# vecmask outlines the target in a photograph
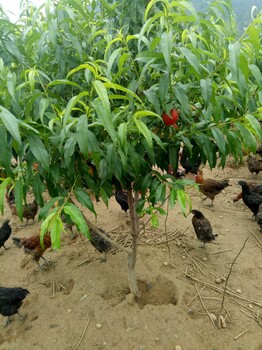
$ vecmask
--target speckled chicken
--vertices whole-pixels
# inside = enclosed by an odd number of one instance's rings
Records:
[[[23,218],[27,219],[26,220],[26,226],[31,218],[33,221],[34,222],[36,214],[37,214],[38,209],[38,205],[35,199],[34,201],[24,206],[23,211]],[[12,204],[10,207],[11,211],[13,215],[17,216],[17,212],[15,204]]]
[[[43,247],[41,246],[40,241],[40,235],[39,233],[28,237],[21,238],[15,237],[13,237],[13,243],[19,248],[24,248],[24,252],[31,255],[41,270],[43,268],[39,263],[40,258],[42,258],[46,264],[50,264],[49,263],[43,256],[43,252],[44,254],[45,250],[51,247],[51,238],[49,233],[44,236],[43,245]]]
[[[255,156],[249,155],[247,161],[248,170],[249,170],[251,174],[257,173],[255,174],[258,174],[261,170],[262,172],[262,159]]]
[[[4,246],[5,250],[9,249],[5,247],[5,243],[9,238],[12,232],[12,229],[10,225],[9,224],[10,220],[5,220],[2,225],[0,229],[0,248]]]
[[[196,210],[192,210],[191,213],[194,215],[192,219],[192,223],[196,234],[198,239],[203,242],[203,246],[201,247],[204,247],[206,243],[215,240],[216,235],[218,234],[213,235],[213,230],[210,222],[200,211]]]
[[[6,323],[5,321],[4,326],[7,326],[11,321],[10,317],[15,314],[17,313],[23,320],[24,317],[18,311],[21,306],[23,301],[29,292],[28,290],[23,288],[17,287],[10,288],[4,287],[0,287],[0,314],[7,318]]]
[[[106,261],[107,255],[107,254],[111,249],[112,248],[111,244],[96,233],[94,229],[90,228],[89,229],[90,234],[91,238],[90,241],[93,246],[101,253],[105,252],[105,257],[100,261]],[[102,232],[103,234],[109,238],[111,238],[110,237],[107,232],[105,232],[102,228],[98,228],[98,230]]]
[[[195,182],[200,185],[199,186],[200,191],[207,197],[203,199],[203,200],[207,198],[211,199],[211,205],[213,205],[213,203],[215,196],[219,194],[222,190],[229,186],[229,180],[225,179],[224,180],[220,180],[210,179],[211,178],[204,179],[202,175],[200,174],[199,174],[194,177]]]
[[[129,208],[128,200],[128,196],[127,193],[120,189],[117,189],[115,193],[115,198],[118,203],[121,207],[122,210],[126,212]]]

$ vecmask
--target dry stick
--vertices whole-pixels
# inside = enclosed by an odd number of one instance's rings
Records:
[[[198,292],[190,301],[187,305],[187,306],[191,306],[190,305],[198,296]],[[207,287],[205,286],[204,285],[200,291],[201,292]]]
[[[234,339],[235,340],[236,340],[243,335],[249,330],[247,329],[244,330],[244,331],[237,335]]]
[[[88,326],[91,318],[90,316],[86,324],[83,332],[77,344],[74,348],[74,350],[76,350],[79,346],[81,343],[83,339]]]
[[[214,321],[211,316],[205,305],[201,296],[198,289],[197,284],[196,282],[195,286],[197,293],[199,297],[201,303],[204,309],[210,320],[213,325],[215,325]]]
[[[207,268],[208,272],[214,277],[216,278],[220,278],[219,277],[210,271],[208,270],[207,265],[202,262],[202,261],[195,257],[194,258],[194,259]]]
[[[224,250],[214,251],[207,254],[209,255],[221,253],[230,251],[233,249],[226,249]]]
[[[249,230],[250,232],[255,238],[258,242],[261,247],[262,247],[262,243],[255,234],[252,230]]]
[[[203,285],[207,286],[216,291],[222,293],[224,292],[224,290],[212,284],[201,280],[194,277],[190,275],[186,272],[182,270],[178,267],[172,263],[170,263],[170,266],[172,266],[187,277],[196,282],[198,282]],[[233,296],[239,299],[244,300],[257,306],[262,307],[262,303],[258,302],[257,300],[246,297],[238,294],[232,291],[227,288],[226,293],[231,296]]]
[[[186,251],[184,248],[183,251],[192,262],[199,270],[205,277],[206,275],[203,271],[198,265],[191,257]]]
[[[224,305],[225,298],[227,285],[231,274],[232,272],[233,267],[237,259],[245,247],[246,243],[248,239],[247,237],[243,245],[238,253],[234,259],[230,267],[230,269],[225,282],[224,289],[222,297],[222,301],[219,315],[218,320],[218,325],[221,329],[221,323],[222,313]]]

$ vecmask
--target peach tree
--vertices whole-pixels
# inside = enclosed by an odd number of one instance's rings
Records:
[[[87,223],[78,207],[79,203],[96,215],[92,198],[101,199],[107,204],[117,186],[127,190],[132,224],[132,251],[128,251],[129,281],[130,289],[136,296],[138,292],[135,275],[135,266],[139,228],[138,214],[149,213],[153,225],[158,226],[158,214],[166,214],[161,205],[167,201],[171,208],[178,202],[185,215],[191,202],[185,191],[188,180],[177,180],[165,171],[171,166],[175,171],[178,167],[180,147],[192,161],[197,154],[212,168],[216,166],[224,167],[228,155],[232,155],[236,162],[243,158],[243,149],[255,152],[257,140],[261,141],[261,130],[260,126],[262,97],[261,46],[261,13],[254,18],[241,37],[237,37],[235,18],[229,1],[213,1],[204,13],[197,12],[189,1],[154,0],[148,1],[61,0],[47,2],[39,9],[22,2],[21,18],[13,24],[1,10],[0,31],[1,35],[0,82],[0,162],[1,170],[0,203],[2,214],[4,209],[4,195],[8,186],[14,188],[17,211],[21,219],[27,192],[31,189],[41,209],[39,216],[42,222],[41,236],[50,230],[53,248],[59,248],[63,225],[60,214],[65,213],[85,235],[89,235]],[[167,117],[175,113],[177,123],[164,123],[161,116]],[[46,190],[52,198],[44,204],[43,195]]]

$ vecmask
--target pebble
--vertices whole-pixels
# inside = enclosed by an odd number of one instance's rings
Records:
[[[160,342],[160,338],[156,337],[154,340],[156,341],[154,342]]]
[[[164,266],[168,266],[168,262],[164,262],[163,264]]]
[[[217,320],[216,316],[214,314],[210,313],[210,316],[215,323]]]
[[[207,261],[207,257],[203,257],[202,259],[203,261]]]
[[[98,323],[96,325],[97,330],[98,329],[102,328],[102,324]]]
[[[254,305],[250,304],[248,305],[251,310],[253,307],[253,306]]]
[[[165,247],[163,250],[162,248],[162,252],[166,252],[166,251]]]
[[[182,257],[183,260],[186,258],[184,254]]]
[[[242,293],[241,289],[236,289],[236,291],[239,295],[240,294]]]
[[[135,304],[135,298],[133,294],[131,293],[130,293],[126,295],[125,300],[127,303],[127,304],[131,305],[131,306]]]
[[[84,301],[87,297],[86,293],[85,295],[80,298],[80,301]]]
[[[220,284],[221,283],[221,279],[220,278],[216,278],[215,281],[215,283]]]
[[[186,248],[187,247],[186,243],[183,243],[181,244],[182,248]]]
[[[221,215],[218,217],[223,218],[223,216]]]
[[[175,350],[182,350],[182,347],[180,345],[176,345],[175,348]]]
[[[227,281],[226,280],[226,279],[223,275],[221,278],[222,283],[223,282]]]
[[[225,229],[225,232],[228,232],[228,229]]]
[[[176,242],[177,247],[180,247],[181,246],[181,242],[179,241]]]
[[[68,309],[67,312],[68,313],[72,312],[72,309]]]

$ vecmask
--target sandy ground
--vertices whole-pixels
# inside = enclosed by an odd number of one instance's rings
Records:
[[[229,178],[231,186],[215,198],[214,207],[209,207],[202,203],[199,193],[194,189],[189,190],[194,208],[201,210],[212,223],[214,231],[218,236],[214,244],[208,244],[205,249],[200,248],[201,243],[196,239],[191,222],[192,214],[186,218],[182,215],[178,204],[170,211],[167,221],[167,233],[169,244],[165,243],[164,217],[160,218],[160,227],[154,230],[148,223],[141,237],[136,270],[140,288],[143,293],[140,301],[137,304],[129,293],[127,281],[127,255],[123,251],[108,255],[107,263],[99,263],[100,255],[85,238],[84,243],[80,236],[72,240],[66,234],[62,240],[62,247],[60,251],[45,251],[45,257],[53,261],[53,266],[43,273],[35,270],[36,264],[20,250],[13,245],[11,239],[6,242],[7,252],[1,247],[0,264],[0,286],[19,286],[27,288],[30,293],[19,311],[27,316],[23,323],[16,314],[8,327],[0,329],[0,350],[32,349],[51,350],[77,349],[156,350],[195,350],[199,349],[214,350],[228,349],[233,350],[262,350],[261,328],[262,324],[262,235],[256,223],[251,220],[252,214],[241,201],[233,204],[232,199],[239,191],[239,187],[235,182],[241,179],[254,180],[245,165],[236,170],[228,164],[225,170],[217,169],[211,171],[204,168],[204,177]],[[130,227],[128,218],[112,197],[108,210],[103,203],[97,203],[98,220],[87,214],[97,225],[109,232],[112,238],[128,244]],[[219,329],[216,322],[212,323],[207,312],[217,317],[220,310],[223,289],[231,264],[248,236],[247,244],[235,264],[228,283],[231,294],[226,294],[223,313],[226,318],[226,328]],[[10,217],[13,230],[12,236],[24,237],[39,231],[40,223],[21,227],[18,218],[12,218],[8,208],[2,219]],[[261,173],[253,182],[262,182]],[[0,323],[4,319],[0,315]],[[182,237],[174,239],[183,233]]]

